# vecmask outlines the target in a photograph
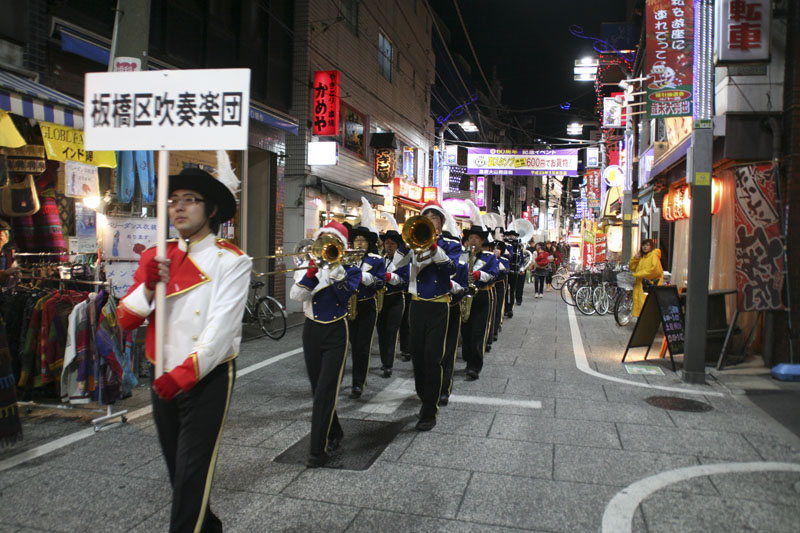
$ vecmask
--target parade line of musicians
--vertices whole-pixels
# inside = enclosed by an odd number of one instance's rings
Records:
[[[520,305],[525,282],[524,247],[532,234],[506,230],[500,225],[488,229],[476,206],[470,201],[472,227],[461,232],[452,215],[437,202],[428,202],[420,212],[436,231],[424,248],[404,241],[404,236],[392,217],[388,217],[394,228],[379,235],[373,212],[366,200],[362,200],[362,218],[357,228],[333,220],[315,233],[314,240],[333,237],[341,247],[361,252],[354,261],[333,263],[322,268],[311,258],[306,258],[303,270],[296,271],[290,297],[303,303],[304,314],[303,349],[313,396],[309,467],[325,466],[329,453],[337,449],[344,435],[336,413],[336,401],[343,381],[347,347],[351,346],[352,368],[349,398],[358,399],[366,387],[374,331],[377,326],[382,378],[391,377],[399,339],[401,360],[412,361],[416,393],[421,402],[416,430],[427,431],[435,426],[439,407],[447,405],[453,386],[453,377],[460,332],[467,382],[479,379],[485,355],[499,335],[504,317],[512,317],[514,304]],[[379,238],[383,248],[382,256],[378,248]]]

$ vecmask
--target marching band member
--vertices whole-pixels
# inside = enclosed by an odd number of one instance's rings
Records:
[[[290,291],[290,297],[303,303],[303,310],[306,317],[303,332],[303,349],[307,372],[311,383],[313,401],[310,440],[310,453],[306,466],[313,468],[324,466],[327,461],[329,451],[333,451],[339,446],[343,433],[336,414],[335,408],[345,362],[348,339],[348,302],[359,286],[363,272],[358,266],[341,264],[329,269],[319,269],[312,259],[307,264],[311,268],[295,273],[295,282]],[[336,221],[331,221],[313,235],[315,240],[324,234],[330,234],[337,238],[344,250],[348,242],[348,232],[345,226]]]
[[[411,262],[409,288],[411,296],[409,324],[412,333],[409,340],[417,394],[422,403],[416,430],[427,431],[435,426],[442,381],[442,362],[445,350],[445,341],[448,328],[451,277],[456,271],[456,264],[460,255],[461,246],[457,239],[447,238],[441,234],[446,217],[446,211],[438,202],[432,201],[424,205],[421,214],[431,221],[438,236],[429,249],[418,253],[410,249],[408,256]]]
[[[219,446],[235,380],[235,358],[238,353],[241,339],[241,321],[249,288],[252,259],[234,245],[215,236],[219,225],[233,217],[236,210],[235,192],[239,185],[226,154],[218,153],[218,179],[201,169],[189,168],[169,177],[168,215],[181,238],[167,242],[167,258],[157,258],[155,247],[143,252],[130,289],[118,306],[118,320],[124,330],[134,330],[149,318],[146,343],[146,356],[154,363],[156,334],[164,336],[164,373],[153,381],[152,402],[153,417],[172,486],[172,504],[169,531],[222,530],[222,523],[212,512],[208,502]],[[154,293],[159,280],[167,285],[165,309],[155,309]],[[165,313],[168,326],[164,331],[155,331],[154,312]]]
[[[442,363],[442,382],[439,400],[439,405],[444,406],[448,404],[453,384],[453,377],[456,359],[461,320],[461,302],[468,292],[468,277],[467,254],[465,254],[463,245],[459,244],[459,259],[456,265],[456,272],[451,278],[451,286],[450,290],[451,300],[449,305],[448,328],[445,341],[445,353]],[[445,228],[441,235],[446,239],[458,240],[460,231],[453,215],[445,210]]]
[[[468,231],[468,244],[471,251],[470,270],[471,282],[477,291],[474,295],[469,318],[461,327],[462,343],[462,354],[467,366],[466,369],[467,381],[477,380],[483,365],[484,352],[487,340],[491,302],[490,292],[492,283],[497,275],[497,260],[494,254],[486,249],[489,232],[480,221],[478,209],[471,201],[467,200],[473,213],[473,221],[477,220]]]
[[[391,377],[395,356],[399,328],[405,309],[403,291],[408,287],[410,266],[407,264],[398,268],[395,263],[399,262],[408,251],[403,242],[401,235],[395,228],[386,232],[383,237],[385,256],[385,282],[382,308],[378,314],[377,326],[379,346],[382,365],[382,376],[386,378]]]
[[[362,208],[361,225],[351,232],[353,247],[366,252],[361,261],[362,278],[357,293],[357,305],[355,317],[349,322],[350,331],[352,362],[352,383],[350,399],[360,398],[367,380],[373,335],[377,319],[377,310],[376,293],[383,288],[385,281],[385,267],[384,260],[377,252],[376,244],[378,236],[371,208],[367,200],[362,197]]]
[[[507,279],[510,255],[506,249],[506,244],[500,240],[496,240],[493,245],[493,250],[498,262],[498,275],[494,285],[495,294],[496,308],[494,313],[491,334],[492,340],[497,340],[501,326],[504,313],[503,312],[505,301],[505,293],[507,285]]]
[[[507,250],[510,256],[509,261],[509,268],[507,278],[507,284],[505,298],[506,317],[513,318],[513,308],[515,304],[515,296],[517,288],[518,275],[522,261],[521,252],[518,241],[518,233],[512,229],[505,232],[505,237],[507,245]]]

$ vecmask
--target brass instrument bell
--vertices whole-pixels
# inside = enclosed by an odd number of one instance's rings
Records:
[[[403,240],[410,249],[417,253],[419,253],[429,249],[437,241],[437,233],[433,222],[425,216],[421,215],[415,215],[408,219],[403,226],[401,236]]]

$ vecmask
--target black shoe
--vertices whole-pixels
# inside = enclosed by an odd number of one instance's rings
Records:
[[[491,345],[489,344],[488,343],[485,349],[485,352],[490,352],[491,350]]]
[[[411,361],[411,357],[410,353],[406,352],[402,352],[400,358],[401,356],[402,361],[407,362]]]
[[[351,392],[349,396],[350,399],[357,399],[361,397],[362,393],[362,389],[359,387],[352,387]]]
[[[516,303],[517,306],[521,306],[522,305],[522,301],[521,300]]]
[[[467,369],[465,373],[466,373],[466,381],[474,381],[478,379],[479,375],[477,371],[471,369]]]
[[[433,418],[421,419],[416,425],[416,430],[421,431],[428,431],[435,427],[436,423],[436,417],[431,417]]]
[[[317,455],[313,454],[309,455],[305,465],[309,468],[319,468],[323,467],[327,463],[328,457],[326,453],[324,453]]]
[[[390,378],[392,375],[392,368],[382,368],[382,377],[385,378]]]
[[[446,394],[442,394],[440,397],[439,401],[439,405],[442,406],[447,406],[449,402],[449,396]]]
[[[327,448],[328,452],[333,452],[339,449],[341,442],[342,436],[336,436],[338,437],[329,438],[327,445]]]
[[[496,341],[494,342],[498,341],[498,335],[494,335],[493,337],[493,341]]]
[[[507,313],[505,316],[505,317],[511,319],[509,318],[513,318],[513,313]]]

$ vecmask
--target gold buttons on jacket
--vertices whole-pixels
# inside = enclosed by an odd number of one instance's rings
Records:
[[[196,341],[198,338],[197,334],[196,336],[195,334],[193,337],[192,335],[192,340]]]
[[[202,310],[198,309],[195,311],[196,315],[201,315],[201,311]]]
[[[218,254],[219,258],[220,257],[223,255],[222,251],[219,251]]]

